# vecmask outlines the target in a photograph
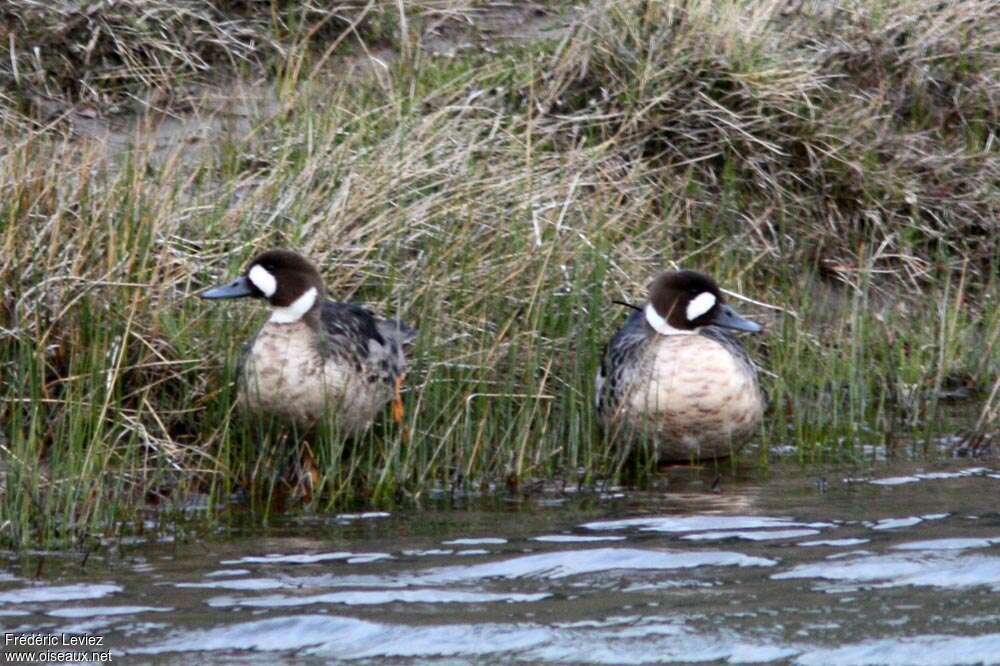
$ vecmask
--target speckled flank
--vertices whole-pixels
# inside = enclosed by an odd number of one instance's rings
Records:
[[[730,456],[754,433],[762,416],[764,404],[754,373],[747,363],[717,341],[702,335],[685,336],[657,336],[648,342],[630,380],[624,388],[623,399],[611,419],[616,430],[648,435],[656,442],[658,458],[665,460]]]
[[[305,427],[313,425],[321,414],[329,414],[335,417],[339,426],[349,431],[357,431],[367,427],[392,395],[392,386],[378,380],[376,373],[348,366],[347,358],[318,353],[317,334],[304,321],[290,324],[266,323],[255,339],[245,362],[240,393],[240,406],[249,412],[273,414]]]

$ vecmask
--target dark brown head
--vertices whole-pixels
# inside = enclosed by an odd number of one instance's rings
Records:
[[[202,299],[220,299],[250,297],[266,299],[274,309],[272,321],[287,323],[299,320],[321,302],[324,288],[321,276],[313,264],[297,253],[287,250],[269,250],[260,254],[251,261],[242,275],[229,284],[211,289],[201,294]]]
[[[726,303],[718,286],[711,278],[698,272],[685,270],[681,271],[660,273],[651,283],[649,289],[649,302],[645,308],[646,320],[656,331],[664,335],[690,333],[703,326],[714,326],[757,333],[762,330],[761,326],[740,316]]]

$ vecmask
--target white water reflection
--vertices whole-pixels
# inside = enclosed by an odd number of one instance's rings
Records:
[[[348,523],[361,520],[375,520],[388,518],[392,515],[387,512],[365,512],[363,513],[346,513],[335,515],[335,521],[342,523]]]
[[[797,543],[798,546],[811,547],[821,546],[844,547],[848,547],[868,543],[870,540],[866,538],[844,538],[840,539],[832,539],[805,541]]]
[[[908,476],[889,477],[871,480],[868,482],[875,485],[892,486],[921,482],[919,481],[950,479],[960,478],[972,476],[988,476],[992,470],[981,467],[975,467],[962,470],[955,472],[936,472],[920,473]]]
[[[349,606],[364,605],[376,605],[394,603],[423,603],[427,604],[448,603],[522,603],[539,601],[552,596],[547,593],[504,593],[470,592],[434,589],[400,590],[366,590],[303,596],[272,595],[268,596],[239,598],[231,597],[215,597],[205,602],[212,607],[232,607],[236,606],[266,608],[290,607],[320,604],[341,604]]]
[[[132,650],[132,654],[242,650],[295,651],[299,654],[349,660],[397,658],[482,658],[506,656],[516,662],[627,664],[718,662],[733,664],[753,664],[789,660],[801,666],[860,666],[864,665],[935,666],[942,664],[1000,664],[1000,633],[969,637],[937,635],[901,639],[868,641],[831,648],[802,644],[782,644],[764,639],[741,638],[725,631],[708,636],[666,619],[647,620],[627,626],[545,626],[532,623],[513,625],[500,624],[405,626],[372,622],[354,618],[317,615],[302,615],[234,624],[220,629],[196,632],[144,648]]]
[[[984,548],[994,544],[1000,544],[1000,536],[989,538],[957,538],[935,539],[900,543],[892,546],[892,549],[899,550],[964,550],[969,549]]]
[[[303,654],[348,659],[463,657],[485,657],[507,655],[520,662],[543,662],[611,664],[635,664],[718,660],[730,663],[759,663],[796,656],[802,649],[737,638],[729,635],[703,636],[668,620],[646,621],[627,628],[562,628],[529,623],[513,625],[500,624],[405,626],[370,622],[354,618],[313,615],[300,615],[237,624],[214,630],[198,632],[133,651],[139,654],[171,652],[235,650],[295,650]]]
[[[642,531],[672,533],[717,530],[739,530],[785,528],[803,528],[818,529],[834,527],[833,523],[824,522],[810,523],[801,523],[789,518],[780,518],[759,516],[689,515],[687,516],[665,516],[634,518],[622,520],[590,522],[581,526],[587,529],[594,530],[618,530],[636,528]]]
[[[621,571],[685,569],[704,566],[717,567],[735,566],[739,567],[774,566],[777,562],[770,559],[723,551],[680,551],[622,548],[601,548],[553,552],[522,556],[471,566],[442,567],[417,575],[412,579],[422,584],[474,581],[492,578],[521,578],[540,577],[555,579],[592,573]]]
[[[800,579],[817,579],[862,585],[876,585],[881,587],[926,586],[957,589],[984,586],[1000,592],[1000,557],[981,555],[961,555],[951,551],[942,551],[938,554],[918,552],[914,553],[864,556],[851,559],[799,565],[785,572],[776,573],[770,577],[775,580]]]
[[[0,604],[41,603],[71,601],[102,598],[121,591],[123,587],[113,584],[77,584],[73,585],[53,586],[44,585],[12,590],[0,594]]]
[[[222,560],[220,564],[311,564],[341,560],[351,563],[369,562],[384,559],[391,559],[392,556],[387,553],[330,552],[326,553],[294,554],[289,555],[281,554],[271,554],[263,556],[251,556],[230,560]]]
[[[534,541],[549,543],[587,543],[607,541],[621,541],[626,540],[626,536],[595,536],[579,535],[562,534],[558,535],[543,535],[530,538]]]
[[[401,553],[406,556],[415,557],[451,555],[455,551],[452,549],[404,549]]]
[[[734,531],[719,531],[691,534],[680,537],[685,540],[700,541],[709,541],[733,539],[738,539],[754,541],[781,540],[800,538],[819,534],[819,530],[809,529],[793,529],[789,530]]]
[[[252,574],[249,569],[225,569],[221,570],[217,570],[208,572],[202,575],[207,578],[229,577]]]
[[[929,635],[865,641],[833,648],[818,648],[801,655],[793,662],[802,666],[940,666],[944,664],[955,666],[992,665],[1000,664],[1000,632],[978,636]]]
[[[463,538],[441,541],[442,545],[492,545],[505,544],[508,542],[505,538],[483,537],[481,538]]]
[[[937,513],[935,514],[927,514],[920,516],[910,516],[898,518],[887,518],[876,521],[866,521],[864,524],[874,530],[892,530],[914,526],[926,521],[945,519],[950,514],[944,513]]]
[[[250,578],[246,579],[225,579],[202,582],[183,582],[171,583],[177,588],[200,589],[220,589],[254,591],[263,591],[298,587],[294,581],[284,581],[273,578]]]
[[[120,606],[108,606],[76,607],[60,608],[47,611],[46,615],[53,617],[78,619],[122,615],[134,615],[151,612],[156,613],[170,612],[175,609],[168,607],[134,606],[124,605]]]

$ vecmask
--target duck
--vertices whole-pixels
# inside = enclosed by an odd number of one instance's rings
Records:
[[[598,421],[612,441],[623,443],[630,450],[640,441],[649,441],[655,462],[674,463],[726,458],[738,452],[759,426],[766,405],[759,383],[757,369],[735,332],[760,333],[764,327],[739,315],[725,300],[717,283],[707,275],[689,270],[660,272],[650,283],[647,302],[637,306],[604,349],[595,384]]]
[[[393,401],[393,418],[401,422],[403,415],[400,393],[416,331],[398,319],[382,318],[363,306],[326,299],[323,280],[317,267],[302,255],[288,249],[271,249],[256,255],[234,281],[201,292],[201,298],[211,300],[249,298],[265,300],[270,307],[270,316],[244,348],[238,372],[238,406],[251,415],[276,419],[307,430],[316,426],[323,418],[332,417],[336,427],[350,435],[367,429],[389,402]]]

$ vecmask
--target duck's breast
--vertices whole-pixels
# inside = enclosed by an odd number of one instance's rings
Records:
[[[709,440],[752,432],[762,415],[763,403],[753,369],[746,360],[734,354],[721,343],[702,335],[660,336],[652,342],[640,362],[645,365],[636,374],[648,381],[634,383],[628,402],[629,411],[658,423],[679,437]]]
[[[339,356],[321,354],[316,334],[305,322],[288,324],[265,324],[253,342],[244,366],[241,402],[245,410],[286,418],[305,425],[313,424],[326,414],[337,416],[342,426],[352,429],[365,428],[385,401],[385,390],[372,385],[362,364],[349,362]]]

